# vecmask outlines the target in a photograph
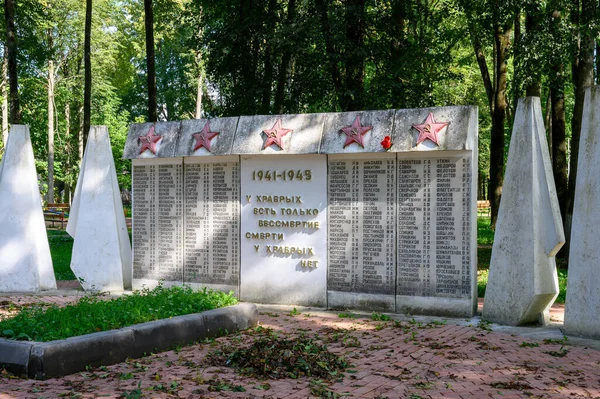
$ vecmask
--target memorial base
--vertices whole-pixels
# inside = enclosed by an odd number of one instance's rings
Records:
[[[266,283],[264,284],[246,284],[241,287],[240,294],[240,301],[267,304],[284,304],[294,306],[320,307],[323,308],[327,307],[327,299],[325,290],[318,289],[312,290],[303,290],[302,287],[295,287],[289,284],[284,284],[283,287]]]
[[[372,294],[334,291],[328,291],[328,308],[333,309],[353,309],[384,312],[395,312],[395,295]]]
[[[427,297],[405,296],[396,296],[396,313],[411,314],[428,315],[446,317],[473,317],[477,312],[477,302],[476,298],[471,299],[457,298]]]

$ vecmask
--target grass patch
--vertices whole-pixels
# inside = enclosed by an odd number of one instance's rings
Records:
[[[76,278],[70,267],[73,244],[73,239],[65,230],[47,230],[48,237],[52,260],[53,262],[55,276],[56,280],[75,280]]]
[[[146,289],[135,291],[132,295],[124,296],[106,301],[99,296],[90,296],[84,297],[74,304],[61,307],[54,305],[46,308],[36,307],[26,308],[14,317],[0,322],[0,337],[20,340],[49,341],[87,334],[95,332],[121,328],[135,324],[187,314],[195,313],[236,304],[236,300],[232,293],[227,294],[206,289],[195,291],[188,287],[176,287],[166,288],[159,286],[152,290]]]
[[[478,229],[477,242],[478,245],[492,245],[494,238],[494,232],[491,228],[491,218],[486,216],[481,216],[477,218],[477,225]]]

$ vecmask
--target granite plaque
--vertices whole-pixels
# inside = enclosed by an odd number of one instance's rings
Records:
[[[229,118],[203,119],[198,119],[186,120],[181,122],[181,127],[177,142],[177,147],[175,151],[175,156],[195,156],[230,155],[239,117],[227,117]]]
[[[133,172],[132,176],[133,194],[133,224],[132,228],[133,242],[133,288],[138,290],[143,285],[150,287],[155,286],[159,280],[164,280],[166,284],[170,282],[179,283],[183,282],[183,200],[182,196],[183,178],[183,167],[181,158],[133,160]]]
[[[238,126],[233,144],[232,154],[280,155],[293,154],[318,154],[325,114],[302,114],[300,115],[265,115],[243,116],[239,118]]]
[[[395,311],[395,296],[396,244],[395,239],[396,223],[395,210],[396,188],[396,155],[392,153],[378,154],[330,155],[328,159],[328,242],[329,246],[328,293],[328,306],[334,308],[360,308],[372,310]]]
[[[124,150],[123,159],[135,159],[173,157],[175,156],[175,151],[180,131],[181,122],[162,122],[151,123],[131,124]]]
[[[385,110],[381,111],[368,111],[337,113],[326,114],[326,118],[323,135],[319,152],[323,154],[357,153],[368,152],[385,152],[386,150],[382,145],[381,141],[387,136],[392,135],[394,118],[394,110]]]
[[[245,301],[279,304],[313,306],[326,306],[327,237],[327,190],[326,186],[327,172],[326,157],[319,155],[292,155],[285,157],[261,156],[241,156],[241,277],[240,298]]]
[[[226,291],[238,291],[240,252],[239,243],[240,193],[239,156],[225,156],[221,157],[184,157],[184,238],[184,282]]]
[[[472,214],[472,165],[470,152],[457,153],[457,152],[437,153],[419,153],[420,157],[415,159],[415,154],[398,154],[397,217],[398,221],[397,230],[397,309],[401,310],[424,306],[420,313],[427,313],[424,308],[439,305],[438,314],[446,311],[451,314],[470,313],[472,302],[474,273],[473,269]]]

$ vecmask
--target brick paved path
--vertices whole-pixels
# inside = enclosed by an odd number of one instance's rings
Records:
[[[567,345],[557,342],[545,342],[486,330],[480,327],[445,324],[375,321],[365,318],[340,318],[336,312],[321,312],[292,315],[287,311],[262,309],[260,319],[261,326],[278,332],[289,339],[302,334],[326,343],[330,351],[345,356],[352,366],[341,381],[327,384],[305,376],[297,379],[263,380],[242,376],[227,367],[214,367],[206,363],[206,354],[226,345],[247,346],[261,334],[252,331],[221,338],[211,343],[198,344],[111,366],[94,369],[62,378],[43,381],[13,379],[5,373],[0,375],[0,399],[69,397],[92,398],[100,397],[195,398],[294,398],[319,397],[382,398],[506,398],[600,398],[600,351]],[[59,302],[71,299],[67,297],[53,299]],[[36,299],[48,303],[49,296]]]

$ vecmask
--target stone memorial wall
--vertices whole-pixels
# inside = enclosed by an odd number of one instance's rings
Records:
[[[265,303],[469,316],[476,310],[476,230],[475,181],[477,153],[477,110],[473,107],[449,107],[428,109],[372,111],[325,114],[257,116],[190,121],[132,125],[125,148],[124,158],[133,159],[133,286],[181,282],[234,291],[243,300]]]

